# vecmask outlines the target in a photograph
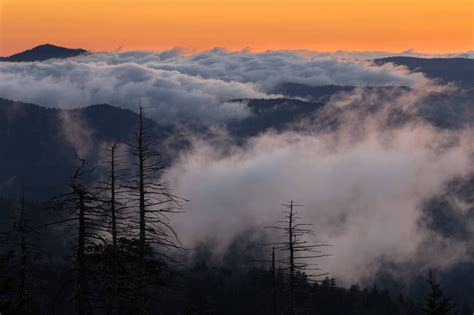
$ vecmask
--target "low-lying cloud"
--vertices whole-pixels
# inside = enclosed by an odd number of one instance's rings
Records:
[[[278,220],[282,210],[280,204],[292,199],[306,206],[298,210],[306,223],[314,223],[320,241],[334,245],[328,251],[332,256],[321,260],[321,267],[346,284],[370,278],[386,263],[410,265],[405,275],[411,271],[422,273],[428,268],[447,268],[461,261],[471,260],[469,242],[436,233],[428,227],[424,206],[426,201],[444,190],[446,184],[455,178],[469,176],[473,170],[472,156],[474,148],[471,140],[474,132],[471,128],[456,130],[439,129],[422,120],[412,120],[393,126],[387,126],[387,110],[371,111],[362,110],[367,94],[359,104],[354,104],[351,111],[341,113],[341,122],[335,130],[322,132],[309,122],[305,122],[302,131],[268,132],[251,139],[243,146],[229,145],[228,139],[222,143],[222,134],[217,142],[195,137],[192,150],[181,155],[167,172],[166,179],[177,193],[191,200],[188,212],[176,221],[178,232],[190,247],[214,239],[216,255],[222,254],[236,236],[255,226],[262,228]],[[397,106],[397,98],[417,99],[416,91],[407,91],[393,99],[378,102],[381,108]],[[340,96],[327,106],[334,107],[359,99],[356,95],[346,95],[345,102]]]
[[[148,107],[147,112],[160,123],[172,123],[176,119],[194,119],[206,121],[224,121],[232,119],[245,117],[249,114],[244,103],[231,102],[227,101],[239,98],[266,98],[271,96],[261,92],[252,84],[235,82],[230,83],[214,79],[205,79],[195,76],[191,76],[174,71],[159,70],[153,69],[134,63],[115,65],[80,63],[72,61],[61,61],[49,63],[5,63],[0,70],[0,96],[5,98],[34,103],[49,107],[72,108],[105,103],[137,110],[139,97],[144,106]]]
[[[365,61],[344,60],[339,58],[312,56],[286,51],[278,51],[262,53],[252,53],[247,51],[231,52],[220,49],[216,49],[187,56],[179,50],[157,52],[95,53],[64,60],[52,60],[44,62],[22,63],[2,63],[0,70],[0,97],[21,101],[35,103],[45,106],[66,108],[87,106],[93,104],[105,103],[136,110],[139,96],[144,106],[150,107],[149,114],[161,123],[173,123],[177,120],[194,120],[200,122],[219,122],[242,118],[251,115],[244,102],[232,102],[232,100],[250,98],[271,98],[278,97],[272,93],[278,85],[286,82],[299,83],[315,86],[328,84],[366,86],[417,86],[430,82],[420,73],[411,73],[407,69],[389,64],[377,66]]]

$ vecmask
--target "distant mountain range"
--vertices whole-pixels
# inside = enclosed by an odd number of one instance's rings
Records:
[[[375,63],[379,65],[390,62],[399,65],[405,66],[411,70],[424,73],[429,77],[435,79],[440,79],[442,83],[447,84],[445,83],[454,82],[459,86],[465,88],[474,87],[474,59],[462,58],[420,58],[396,56],[394,57],[383,58],[374,60]]]
[[[49,44],[44,44],[22,52],[6,57],[0,57],[0,61],[15,62],[25,62],[42,61],[55,58],[58,59],[62,59],[66,58],[73,57],[86,53],[87,51],[83,49],[74,49],[66,48]]]
[[[411,70],[422,72],[432,79],[438,79],[443,83],[447,83],[452,82],[463,88],[470,88],[474,87],[474,59],[464,58],[424,58],[397,56],[374,59],[375,64],[381,65],[390,62],[399,65],[405,66]],[[0,61],[19,62],[23,62],[42,61],[55,58],[62,59],[77,56],[88,52],[83,49],[72,49],[49,44],[44,44],[22,52],[6,57],[0,57]],[[351,87],[330,86],[318,87],[311,87],[300,84],[295,84],[290,82],[286,85],[282,85],[277,88],[278,92],[286,92],[288,96],[311,97],[312,101],[321,102],[327,101],[327,97],[338,91],[351,89]]]

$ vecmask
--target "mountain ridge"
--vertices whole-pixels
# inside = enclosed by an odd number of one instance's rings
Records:
[[[0,98],[0,142],[5,145],[0,146],[0,195],[7,195],[22,182],[28,183],[30,198],[41,200],[54,193],[62,190],[76,164],[75,150],[91,165],[96,164],[102,154],[101,145],[117,142],[123,142],[132,138],[138,124],[138,115],[130,110],[108,105],[93,105],[83,108],[64,110],[49,108],[29,103],[18,102]],[[150,132],[159,140],[165,139],[170,132],[169,128],[159,125],[151,119],[145,119],[146,124],[150,126]]]
[[[372,61],[377,65],[382,65],[386,63],[393,63],[393,64],[407,67],[411,71],[422,72],[432,79],[439,79],[444,84],[453,82],[463,88],[467,88],[474,87],[474,59],[457,57],[455,58],[425,58],[402,56],[393,56],[389,57],[376,59]]]
[[[74,49],[58,46],[51,44],[43,44],[32,48],[6,57],[0,57],[0,61],[9,62],[27,62],[42,61],[50,59],[61,59],[73,57],[83,54],[87,53],[87,50],[79,48]]]

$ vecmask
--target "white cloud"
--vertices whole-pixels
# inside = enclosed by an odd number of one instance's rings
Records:
[[[425,80],[422,74],[410,73],[401,67],[396,67],[392,65],[376,66],[364,61],[358,61],[354,58],[341,57],[338,53],[324,53],[301,51],[272,51],[261,53],[252,53],[248,51],[240,51],[232,52],[219,48],[190,55],[183,54],[178,50],[158,53],[150,52],[137,52],[102,54],[94,54],[75,58],[79,61],[88,62],[104,62],[108,64],[120,64],[132,61],[152,68],[178,71],[190,75],[218,79],[226,81],[247,82],[258,83],[263,89],[271,89],[283,82],[301,83],[311,85],[325,85],[329,84],[342,85],[372,86],[397,85],[413,86],[421,80]]]
[[[189,119],[205,122],[225,121],[244,117],[250,114],[244,103],[230,103],[229,100],[247,98],[271,98],[277,95],[270,94],[276,86],[285,82],[302,83],[310,85],[323,85],[330,84],[343,85],[374,86],[397,85],[416,86],[430,83],[421,73],[411,73],[404,68],[391,65],[376,66],[364,61],[353,61],[317,55],[309,56],[297,52],[277,51],[262,53],[252,53],[247,51],[231,52],[219,49],[188,55],[178,49],[160,52],[95,53],[64,60],[52,60],[44,62],[22,63],[2,63],[0,70],[0,97],[35,103],[46,106],[66,108],[86,106],[91,104],[104,103],[136,110],[138,97],[142,97],[144,104],[155,108],[149,112],[152,117],[161,122],[172,122],[183,119]]]
[[[469,128],[455,131],[438,129],[420,119],[388,127],[385,107],[393,108],[403,100],[420,98],[416,91],[407,91],[383,100],[374,96],[365,95],[351,111],[341,113],[341,123],[335,131],[319,132],[313,123],[305,122],[303,131],[269,132],[252,139],[244,146],[233,146],[227,141],[194,138],[193,149],[181,155],[167,172],[166,179],[177,194],[191,199],[186,215],[175,218],[178,232],[189,247],[212,238],[217,240],[215,250],[217,255],[225,250],[234,237],[245,231],[250,226],[266,226],[278,220],[282,209],[279,204],[293,199],[306,206],[299,210],[306,223],[314,223],[322,242],[334,245],[329,251],[333,256],[321,261],[322,267],[345,284],[371,278],[385,262],[407,264],[421,269],[405,269],[409,271],[424,272],[423,268],[449,267],[457,262],[469,259],[467,242],[445,238],[429,229],[424,216],[423,202],[443,191],[446,183],[457,177],[466,176],[474,171],[472,160],[474,146],[471,141],[474,130]],[[368,98],[377,101],[382,109],[378,111],[365,111],[363,105]],[[329,106],[348,104],[339,98]],[[345,95],[352,100],[359,98],[353,95]]]
[[[72,61],[60,61],[48,63],[4,63],[0,71],[0,96],[16,100],[35,103],[46,106],[65,108],[80,107],[96,104],[105,103],[136,110],[139,97],[141,97],[143,105],[151,107],[146,111],[159,122],[169,123],[177,119],[193,119],[213,122],[244,117],[249,114],[244,103],[236,103],[228,104],[228,100],[240,98],[265,98],[273,96],[260,92],[252,83],[227,82],[216,79],[206,79],[173,71],[153,69],[136,63],[125,63],[117,65],[109,65],[102,63],[80,63]]]

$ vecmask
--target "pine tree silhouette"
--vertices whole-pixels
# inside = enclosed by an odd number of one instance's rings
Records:
[[[445,296],[440,284],[436,282],[432,274],[432,272],[430,269],[428,279],[427,281],[429,285],[431,290],[428,294],[424,310],[427,314],[434,315],[447,315],[456,314],[453,310],[454,306],[450,301],[451,299]]]

